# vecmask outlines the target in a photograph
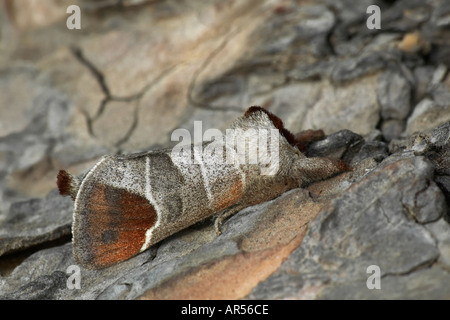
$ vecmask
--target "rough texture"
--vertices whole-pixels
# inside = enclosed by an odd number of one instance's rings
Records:
[[[305,297],[325,299],[358,298],[362,293],[366,297],[402,298],[427,297],[428,293],[408,292],[383,292],[380,296],[375,289],[373,297],[368,292],[359,293],[364,286],[368,277],[366,271],[367,267],[374,264],[381,268],[382,286],[389,285],[390,280],[398,281],[395,276],[403,276],[417,270],[428,268],[440,257],[437,242],[427,229],[422,224],[442,218],[444,207],[444,196],[437,186],[430,181],[433,170],[431,163],[421,157],[407,155],[396,159],[392,156],[381,163],[380,167],[370,172],[360,181],[354,183],[344,195],[333,200],[311,224],[302,244],[273,275],[256,287],[249,298],[301,298]],[[443,289],[441,298],[448,297],[448,290]],[[423,194],[427,194],[427,202],[421,202]],[[403,235],[393,238],[392,234]],[[277,288],[275,296],[272,288]]]
[[[5,0],[0,1],[0,299],[275,299],[450,299],[450,83],[449,4],[445,1],[356,1],[225,1],[81,0],[82,30],[68,30],[65,26],[69,1],[37,1]],[[170,136],[174,129],[185,128],[194,134],[194,121],[202,121],[202,131],[213,128],[221,130],[251,105],[261,105],[280,117],[291,132],[322,128],[327,137],[309,145],[306,154],[344,159],[354,170],[303,189],[294,189],[273,200],[243,210],[223,223],[224,232],[217,237],[210,219],[170,237],[136,257],[112,267],[96,271],[80,270],[81,289],[68,289],[69,266],[74,265],[70,238],[73,203],[58,195],[54,187],[59,168],[81,175],[104,154],[127,153],[175,145]],[[366,7],[374,4],[381,7],[381,29],[368,30]],[[379,266],[381,289],[367,289],[370,265]]]
[[[73,204],[70,198],[66,198],[62,201],[58,191],[54,190],[43,199],[35,199],[19,202],[12,204],[2,223],[0,233],[1,242],[0,251],[1,255],[10,253],[16,250],[24,249],[37,244],[56,239],[70,232],[71,218],[73,210]]]

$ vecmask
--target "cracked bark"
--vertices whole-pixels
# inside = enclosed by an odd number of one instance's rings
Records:
[[[207,102],[195,100],[193,96],[193,92],[197,85],[197,81],[201,73],[211,64],[214,59],[226,46],[233,36],[237,34],[241,31],[241,27],[238,27],[234,30],[229,31],[225,36],[224,34],[224,38],[217,48],[211,51],[202,64],[196,71],[193,76],[188,88],[187,98],[189,103],[195,107],[201,109],[216,111],[236,111],[240,112],[243,111],[242,107],[236,106],[232,107],[222,106],[217,106],[211,107]]]
[[[440,254],[437,255],[437,256],[431,259],[418,264],[409,269],[403,272],[397,272],[399,273],[393,272],[388,272],[381,275],[381,279],[391,277],[397,277],[410,275],[416,272],[426,269],[432,268],[438,261]]]
[[[134,110],[133,115],[133,122],[131,126],[127,132],[125,134],[123,138],[118,141],[115,145],[119,150],[118,152],[121,153],[121,151],[120,149],[123,144],[126,143],[134,132],[137,127],[138,123],[138,108],[137,106]]]
[[[77,60],[90,71],[96,80],[98,82],[105,97],[101,102],[99,107],[95,115],[91,117],[84,109],[82,112],[86,119],[89,134],[93,137],[96,137],[94,130],[95,123],[104,113],[107,108],[108,103],[115,101],[116,102],[136,102],[137,104],[133,111],[133,123],[121,139],[114,144],[115,148],[119,148],[127,142],[133,134],[138,126],[139,118],[138,119],[139,102],[144,95],[156,85],[173,72],[180,64],[175,64],[165,69],[155,78],[141,89],[138,93],[128,96],[115,96],[108,87],[104,74],[90,61],[85,56],[81,48],[75,47],[71,47],[71,51]]]

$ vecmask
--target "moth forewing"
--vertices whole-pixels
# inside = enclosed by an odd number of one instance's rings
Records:
[[[217,131],[210,131],[209,136],[214,136],[214,140],[193,144],[179,144],[173,148],[122,156],[104,156],[81,180],[62,170],[58,175],[57,184],[62,195],[70,195],[74,200],[73,238],[74,256],[79,264],[92,269],[106,267],[129,258],[147,249],[152,245],[185,228],[212,215],[218,215],[215,225],[218,232],[223,219],[248,206],[275,198],[286,191],[346,170],[342,162],[319,158],[317,162],[304,156],[298,149],[299,144],[291,133],[285,129],[281,120],[271,113],[259,107],[252,107],[232,123],[225,136],[219,135]],[[177,136],[186,140],[186,131],[179,131]]]

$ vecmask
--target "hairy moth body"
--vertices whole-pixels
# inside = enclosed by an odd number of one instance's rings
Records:
[[[229,141],[225,138],[184,147],[179,150],[167,149],[123,156],[105,156],[80,180],[62,169],[58,175],[57,183],[61,194],[71,196],[74,201],[73,236],[74,257],[79,264],[90,269],[103,268],[127,259],[147,249],[152,245],[181,230],[212,215],[218,214],[218,221],[248,206],[270,200],[295,187],[301,187],[314,181],[323,179],[349,169],[343,162],[322,158],[308,158],[299,151],[301,142],[285,129],[280,119],[262,108],[252,106],[247,112],[232,123],[231,129],[262,129],[276,131],[276,166],[270,161],[265,161],[263,165],[246,161],[252,155],[242,158],[239,152],[240,145]],[[260,145],[247,148],[250,152],[258,152]]]

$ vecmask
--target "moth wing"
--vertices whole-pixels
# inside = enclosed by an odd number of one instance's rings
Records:
[[[91,178],[82,183],[76,199],[73,226],[73,247],[75,260],[84,267],[91,269],[103,268],[128,259],[139,253],[145,241],[147,231],[156,225],[157,215],[154,208],[145,197],[131,192],[125,189],[98,182]]]

